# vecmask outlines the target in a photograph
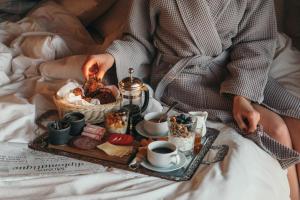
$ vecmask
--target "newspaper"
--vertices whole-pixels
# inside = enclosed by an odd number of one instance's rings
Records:
[[[6,179],[5,180],[34,177],[47,176],[70,175],[74,175],[94,173],[106,171],[107,168],[100,165],[95,164],[70,158],[32,150],[27,147],[27,144],[15,143],[0,143],[0,180]]]

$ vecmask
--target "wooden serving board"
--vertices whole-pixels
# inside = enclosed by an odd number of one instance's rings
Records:
[[[122,157],[112,156],[107,155],[104,151],[101,150],[96,148],[91,150],[84,150],[80,149],[67,145],[53,145],[49,144],[47,148],[59,150],[70,153],[78,155],[85,156],[98,159],[109,161],[122,164],[128,164],[130,161],[132,153],[128,155]]]
[[[53,145],[48,143],[48,135],[46,132],[42,137],[38,138],[32,143],[28,146],[31,147],[31,148],[61,155],[66,155],[74,158],[87,157],[93,159],[101,160],[110,162],[124,165],[128,165],[131,160],[133,159],[137,152],[139,143],[140,142],[134,141],[132,151],[129,155],[126,155],[122,157],[115,156],[111,156],[107,154],[103,151],[97,148],[89,150],[85,150],[74,147],[70,145]],[[40,142],[44,142],[44,145],[40,146],[36,145]],[[106,142],[106,138],[108,138],[108,136],[107,135],[102,143]]]

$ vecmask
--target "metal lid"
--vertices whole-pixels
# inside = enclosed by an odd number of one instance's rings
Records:
[[[124,78],[123,80],[119,82],[119,86],[121,90],[122,89],[128,91],[141,90],[143,87],[143,82],[139,79],[135,77],[132,76],[132,75],[134,71],[134,69],[133,68],[129,68],[129,77]]]

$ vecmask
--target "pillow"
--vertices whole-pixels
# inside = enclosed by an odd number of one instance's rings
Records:
[[[92,48],[95,43],[86,29],[79,20],[61,6],[53,1],[47,1],[42,3],[30,12],[27,16],[35,21],[39,26],[44,28],[43,32],[49,32],[61,36],[67,45],[74,54],[79,54],[86,53],[88,48]]]
[[[121,37],[128,19],[129,9],[129,5],[130,1],[128,0],[118,0],[113,6],[110,10],[110,11],[106,13],[102,16],[97,19],[91,26],[101,34],[104,38],[103,44],[102,45],[103,49],[105,49],[110,45],[112,41]]]
[[[56,0],[57,3],[61,4],[64,8],[70,12],[75,16],[79,18],[84,25],[87,25],[93,21],[98,17],[102,15],[114,4],[116,0],[79,0],[73,1],[75,0]]]
[[[17,45],[16,49],[18,49],[19,48],[23,55],[34,59],[51,60],[63,57],[72,53],[70,51],[64,42],[59,36],[47,35],[29,35],[27,36],[22,38]]]

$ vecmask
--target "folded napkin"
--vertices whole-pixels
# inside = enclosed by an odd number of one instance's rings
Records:
[[[247,135],[244,136],[252,140],[260,147],[276,159],[277,159],[283,169],[287,169],[288,168],[292,165],[296,164],[300,162],[300,154],[296,151],[283,145],[272,138],[266,133],[263,131],[263,127],[259,125],[255,133]]]
[[[76,88],[81,88],[82,92],[83,90],[83,88],[77,82],[73,81],[70,81],[62,87],[57,91],[57,96],[61,97],[62,98],[67,102],[72,104],[81,105],[91,105],[91,104],[83,99],[81,95],[77,96],[73,93],[73,90]]]

